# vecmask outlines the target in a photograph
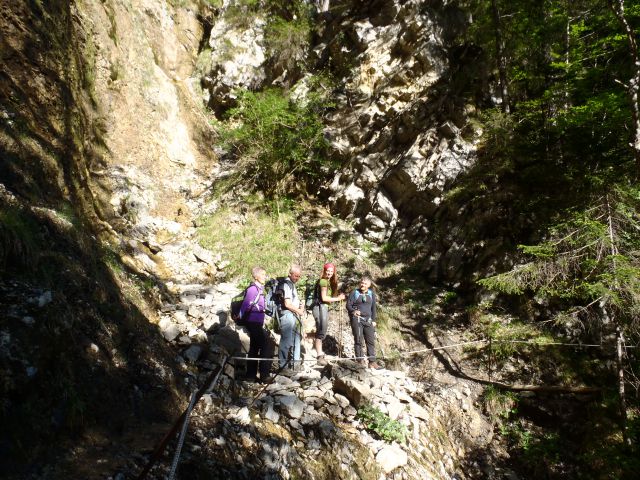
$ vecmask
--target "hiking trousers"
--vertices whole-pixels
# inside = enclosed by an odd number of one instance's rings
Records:
[[[300,359],[300,352],[301,338],[299,322],[293,312],[286,310],[280,315],[280,331],[281,337],[279,347],[279,365],[282,369],[287,362],[290,349],[293,349],[293,355],[294,365],[289,365],[289,368],[293,368]]]
[[[315,338],[319,340],[323,340],[326,336],[327,331],[328,327],[329,313],[328,308],[328,304],[321,303],[314,306],[312,310],[312,313],[315,320],[316,327]]]
[[[262,323],[250,322],[246,326],[249,333],[250,345],[248,355],[249,358],[261,358],[261,361],[253,360],[247,360],[247,377],[252,378],[256,377],[259,368],[261,378],[267,378],[270,372],[271,364],[272,349],[268,348],[268,341],[267,334]]]
[[[351,326],[354,339],[354,348],[356,357],[363,358],[363,346],[366,345],[366,356],[370,362],[376,361],[375,350],[375,329],[370,320],[365,321],[360,317],[353,315],[351,318]]]

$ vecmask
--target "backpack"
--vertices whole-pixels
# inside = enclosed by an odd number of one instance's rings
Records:
[[[277,278],[268,280],[265,285],[265,314],[271,317],[275,317],[280,315],[284,309],[284,285],[288,283],[292,286],[294,285],[288,277],[279,277]]]
[[[240,316],[240,310],[248,289],[254,284],[252,283],[239,294],[231,299],[230,310],[231,317],[238,326],[245,326],[247,322],[246,323],[246,318]],[[249,309],[245,312],[245,316],[249,313],[259,300],[259,294],[254,301],[250,304]]]
[[[305,287],[305,295],[304,293],[305,301],[305,309],[310,312],[318,303],[318,296],[319,298],[318,292],[319,280],[316,280],[313,284],[308,281]]]
[[[358,300],[362,294],[359,289],[357,289],[354,291],[355,295],[355,301],[359,301]],[[367,294],[366,292],[365,296],[369,296],[369,298],[373,299],[373,293],[372,289],[368,289]]]

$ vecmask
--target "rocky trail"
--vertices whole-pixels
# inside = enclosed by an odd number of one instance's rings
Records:
[[[473,383],[456,379],[442,371],[427,378],[414,374],[410,362],[394,361],[394,369],[373,370],[336,355],[338,339],[342,337],[344,357],[353,357],[353,340],[345,312],[340,333],[339,313],[333,310],[327,342],[328,366],[317,365],[310,335],[302,341],[302,367],[292,374],[276,376],[269,386],[244,381],[245,362],[241,358],[248,352],[249,335],[231,321],[228,312],[231,298],[241,290],[235,285],[226,282],[215,285],[170,283],[174,301],[163,302],[159,315],[159,332],[176,350],[189,390],[196,391],[210,374],[230,356],[215,387],[200,400],[193,412],[178,470],[178,478],[191,478],[206,470],[210,478],[359,478],[471,478],[480,473],[483,455],[477,451],[490,445],[493,427],[476,408],[481,388]],[[394,421],[393,434],[399,436],[393,441],[375,433],[357,412],[366,405],[370,405]],[[115,480],[129,478],[143,468],[150,452],[147,448],[129,458],[126,466],[111,477]],[[167,478],[176,445],[173,441],[148,478]],[[411,362],[423,371],[427,359],[415,357]],[[308,331],[313,332],[311,315],[304,321]],[[271,332],[271,342],[276,346],[280,337]],[[438,364],[430,357],[431,366]],[[184,397],[185,409],[189,399]]]

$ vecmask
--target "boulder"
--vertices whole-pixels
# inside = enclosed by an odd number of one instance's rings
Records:
[[[344,395],[356,408],[370,402],[373,395],[372,390],[366,385],[352,378],[335,378],[333,388],[335,392]]]
[[[397,445],[394,444],[383,447],[376,455],[376,462],[380,465],[384,472],[388,474],[397,468],[406,465],[408,461],[408,456],[406,452]]]

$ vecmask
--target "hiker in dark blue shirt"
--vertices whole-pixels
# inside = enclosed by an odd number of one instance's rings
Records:
[[[354,345],[355,353],[359,363],[366,366],[368,358],[370,368],[377,369],[381,368],[376,361],[375,350],[375,335],[376,305],[377,299],[375,293],[372,289],[372,281],[368,276],[363,276],[360,281],[359,288],[355,290],[351,294],[347,300],[346,307],[350,316],[352,330],[354,337]],[[363,354],[363,343],[365,343],[367,353],[366,358]]]

